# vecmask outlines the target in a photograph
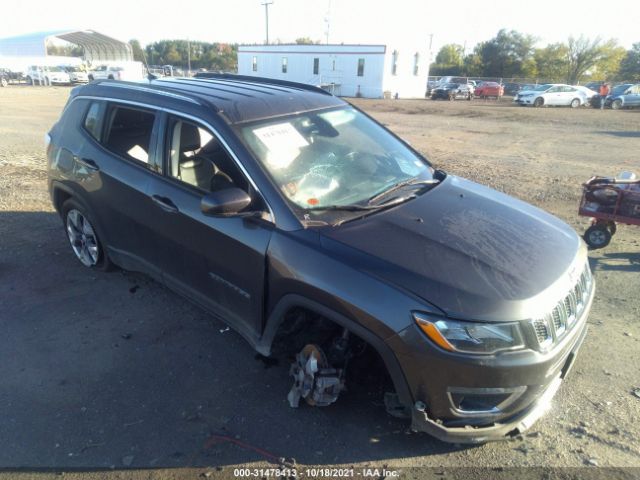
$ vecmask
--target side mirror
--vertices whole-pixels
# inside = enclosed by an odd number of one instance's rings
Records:
[[[243,190],[239,188],[233,187],[216,191],[208,194],[203,197],[201,201],[201,210],[204,215],[211,216],[232,216],[239,213],[247,207],[251,202],[250,196]]]

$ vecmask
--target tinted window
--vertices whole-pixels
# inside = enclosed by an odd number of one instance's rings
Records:
[[[204,191],[210,192],[232,187],[239,187],[247,192],[247,182],[232,158],[215,136],[209,130],[202,126],[173,116],[169,122],[167,141],[168,165],[168,174],[173,178]]]
[[[150,149],[152,132],[155,119],[155,114],[151,111],[121,106],[112,106],[109,112],[107,130],[102,143],[109,150],[125,158],[145,165],[152,169],[157,170],[156,165],[150,163],[149,151]]]
[[[101,141],[101,136],[104,114],[104,103],[100,102],[92,102],[90,105],[84,120],[84,127],[89,134],[98,141]]]

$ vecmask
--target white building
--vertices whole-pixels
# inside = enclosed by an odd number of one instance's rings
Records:
[[[257,76],[287,80],[320,86],[339,96],[377,98],[381,98],[386,95],[404,98],[424,98],[428,76],[429,58],[426,48],[390,48],[385,45],[325,45],[282,44],[278,45],[246,45],[238,47],[238,73],[242,75]]]

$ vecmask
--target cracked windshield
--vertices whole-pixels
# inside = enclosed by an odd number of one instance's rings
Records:
[[[308,210],[365,205],[384,191],[407,181],[427,181],[432,179],[432,168],[401,142],[366,116],[351,107],[317,113],[311,113],[254,124],[242,128],[242,136],[289,200],[302,209]]]

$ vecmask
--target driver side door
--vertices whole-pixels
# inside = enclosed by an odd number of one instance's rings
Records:
[[[270,219],[266,203],[237,165],[238,161],[221,137],[206,124],[173,114],[164,114],[162,133],[158,147],[163,156],[164,170],[163,175],[154,177],[149,184],[147,194],[154,206],[149,213],[149,221],[153,223],[157,242],[157,263],[161,270],[164,283],[171,288],[187,296],[215,314],[251,341],[257,339],[262,323],[265,281],[266,252],[274,226]],[[216,182],[214,171],[224,173],[234,187],[244,189],[253,200],[248,209],[265,212],[261,218],[249,218],[240,216],[216,217],[204,215],[201,210],[201,200],[214,188],[228,188],[227,180]]]

